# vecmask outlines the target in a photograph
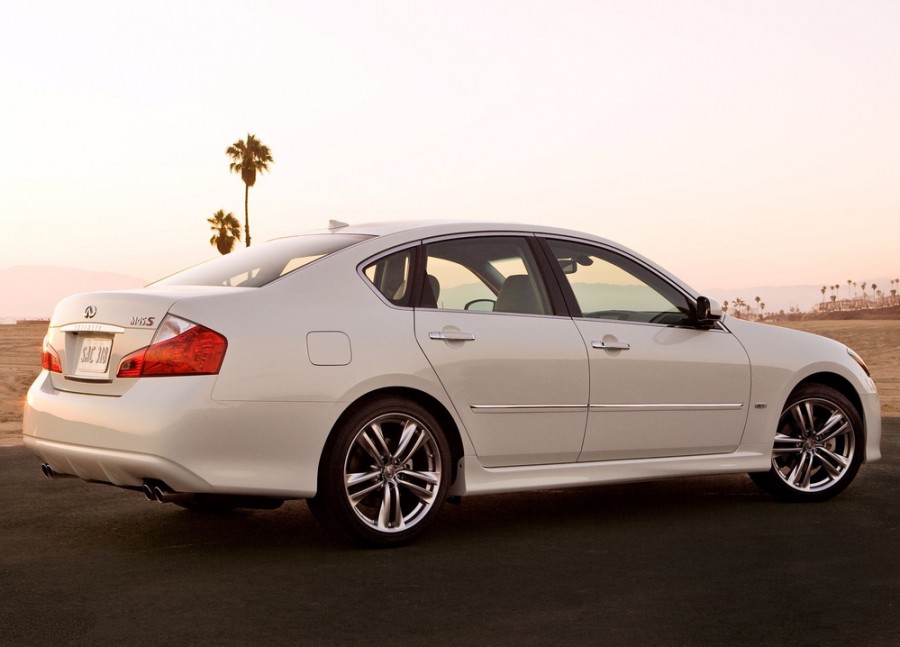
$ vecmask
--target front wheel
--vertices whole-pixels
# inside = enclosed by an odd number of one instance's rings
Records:
[[[328,526],[336,527],[358,542],[371,545],[386,546],[401,544],[422,533],[434,519],[446,496],[450,474],[450,452],[440,424],[426,409],[414,402],[399,398],[385,398],[364,406],[340,426],[325,451],[320,465],[319,486],[317,496],[308,502],[313,513]]]
[[[808,384],[798,388],[789,399],[780,417],[773,447],[771,469],[767,472],[749,474],[755,483],[771,494],[789,501],[820,501],[828,499],[842,492],[853,480],[862,462],[864,443],[863,424],[858,411],[846,397],[835,389],[824,385]]]

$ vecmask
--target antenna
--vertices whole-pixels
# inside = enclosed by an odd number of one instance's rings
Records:
[[[331,219],[329,220],[328,229],[330,230],[334,230],[346,227],[350,225],[347,223]]]

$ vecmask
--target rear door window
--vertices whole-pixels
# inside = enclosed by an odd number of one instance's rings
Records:
[[[483,311],[522,314],[550,314],[551,310],[546,290],[527,241],[523,237],[505,236],[493,236],[456,239],[431,243],[426,246],[426,276],[420,307],[442,309]]]

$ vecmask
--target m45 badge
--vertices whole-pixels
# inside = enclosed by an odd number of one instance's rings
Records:
[[[133,317],[131,320],[130,325],[135,326],[153,326],[155,321],[155,317]]]

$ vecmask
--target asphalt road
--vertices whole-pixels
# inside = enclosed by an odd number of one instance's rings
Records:
[[[302,502],[290,502],[277,511],[204,516],[147,501],[139,494],[68,479],[49,481],[40,475],[38,460],[21,447],[0,449],[0,645],[186,645],[313,644],[546,645],[550,644],[733,645],[900,645],[900,419],[885,421],[884,461],[864,466],[853,487],[832,502],[810,505],[782,504],[760,493],[746,476],[708,477],[577,490],[480,497],[445,507],[434,529],[415,545],[395,550],[364,550],[337,543],[317,526]]]

